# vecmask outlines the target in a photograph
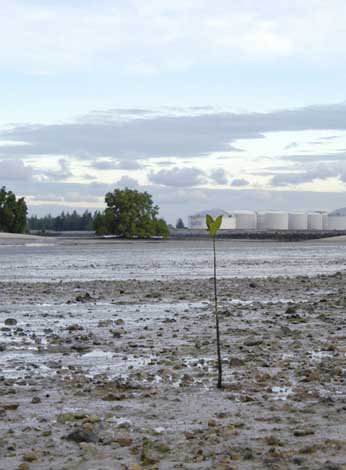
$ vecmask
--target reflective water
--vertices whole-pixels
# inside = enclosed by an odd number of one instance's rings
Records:
[[[210,277],[212,273],[212,253],[209,241],[187,241],[119,242],[114,241],[102,244],[38,245],[16,246],[0,245],[0,281],[37,281],[115,279],[153,279]],[[346,266],[346,248],[339,244],[307,243],[244,242],[226,240],[218,242],[218,274],[224,277],[240,277],[312,275],[319,273],[328,273],[344,270]]]

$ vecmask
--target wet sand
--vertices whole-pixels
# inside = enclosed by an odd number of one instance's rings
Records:
[[[224,379],[224,390],[216,390],[214,323],[212,311],[212,279],[148,281],[28,282],[0,283],[0,343],[1,357],[0,390],[0,469],[110,469],[129,470],[152,469],[168,470],[175,469],[346,469],[345,411],[346,407],[346,319],[346,273],[311,277],[248,279],[222,279],[219,283]]]

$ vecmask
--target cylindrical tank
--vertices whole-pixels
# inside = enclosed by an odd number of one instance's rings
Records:
[[[323,229],[323,225],[322,214],[320,213],[315,212],[311,212],[310,214],[309,212],[307,216],[308,220],[308,230],[321,230]]]
[[[257,230],[265,230],[266,228],[266,213],[262,211],[261,212],[257,212]]]
[[[346,216],[328,215],[327,218],[327,230],[346,230]]]
[[[268,230],[287,230],[288,228],[288,214],[287,212],[275,211],[269,211],[271,212],[266,212],[265,217],[265,229]]]
[[[328,230],[328,213],[324,212],[320,213],[322,214],[322,222],[323,230]]]
[[[234,215],[232,214],[223,214],[222,221],[220,229],[223,230],[234,230],[236,227],[236,219]]]
[[[302,212],[289,212],[288,217],[288,229],[291,230],[307,230],[308,222],[308,218],[306,213]]]
[[[255,212],[247,211],[243,210],[245,211],[235,211],[231,213],[235,216],[236,222],[236,229],[247,230],[255,230],[257,227],[257,216]]]

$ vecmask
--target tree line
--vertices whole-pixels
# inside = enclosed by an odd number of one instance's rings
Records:
[[[71,213],[63,211],[60,215],[56,216],[48,215],[42,217],[34,216],[28,217],[27,221],[29,230],[33,231],[90,231],[94,230],[94,221],[100,213],[97,211],[93,214],[87,210],[82,215],[78,214],[76,210]]]
[[[164,219],[158,217],[159,207],[153,203],[150,193],[127,189],[116,189],[106,194],[105,199],[106,207],[104,211],[97,211],[93,213],[86,211],[81,215],[74,211],[72,213],[64,212],[57,216],[48,215],[43,217],[33,216],[27,217],[27,208],[24,198],[17,199],[14,193],[3,187],[0,191],[0,231],[16,233],[23,233],[29,230],[34,231],[77,231],[94,230],[99,235],[115,235],[126,238],[136,237],[141,238],[148,238],[158,236],[165,237],[169,236],[169,229]]]

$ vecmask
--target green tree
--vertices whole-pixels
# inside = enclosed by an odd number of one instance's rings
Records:
[[[206,222],[208,230],[212,238],[213,248],[213,262],[214,274],[213,278],[214,284],[214,304],[215,322],[216,332],[217,352],[218,374],[217,388],[222,389],[222,368],[221,345],[220,337],[219,318],[218,306],[217,285],[216,260],[216,236],[218,231],[221,226],[222,222],[222,215],[218,216],[215,220],[208,214],[206,217]]]
[[[7,191],[5,187],[0,188],[0,231],[3,231],[13,233],[24,233],[26,229],[26,225],[27,221],[26,217],[27,215],[27,207],[24,198],[17,199],[15,195],[12,191]]]
[[[157,218],[159,210],[158,206],[153,204],[152,196],[146,192],[141,192],[125,188],[124,190],[116,189],[112,192],[106,193],[105,200],[107,207],[103,214],[99,214],[94,221],[94,228],[97,234],[112,234],[127,238],[135,237],[146,238],[154,236],[159,236],[168,237],[169,231],[166,222],[162,219]]]
[[[177,222],[176,223],[176,228],[179,229],[184,229],[185,227],[184,223],[182,219],[183,218],[178,218]]]

